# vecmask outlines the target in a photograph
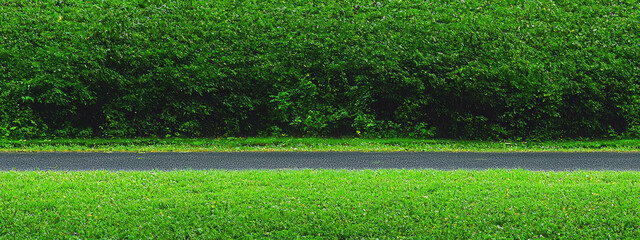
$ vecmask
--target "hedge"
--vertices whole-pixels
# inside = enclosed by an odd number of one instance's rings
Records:
[[[392,137],[490,139],[520,138],[529,139],[636,137],[640,134],[640,4],[636,1],[557,0],[523,1],[322,0],[301,1],[201,0],[37,0],[6,0],[0,7],[0,138],[181,136],[202,137],[267,135]]]

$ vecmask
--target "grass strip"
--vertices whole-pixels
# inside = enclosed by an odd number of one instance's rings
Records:
[[[373,152],[404,152],[408,151],[423,152],[604,152],[640,152],[640,140],[605,140],[529,142],[519,141],[503,141],[499,142],[483,141],[400,139],[320,138],[284,138],[226,138],[204,139],[188,139],[172,138],[166,139],[152,138],[130,139],[67,139],[45,140],[0,140],[0,152],[162,152],[241,152],[252,151],[256,152],[279,151],[320,151]]]
[[[640,172],[536,172],[521,170],[449,171],[425,170],[281,170],[227,171],[211,170],[207,171],[141,172],[115,172],[103,171],[81,172],[0,172],[0,239],[68,238],[89,239],[113,238],[118,239],[184,239],[273,238],[280,239],[303,238],[346,239],[377,238],[437,238],[441,239],[536,238],[598,239],[603,238],[640,238]]]

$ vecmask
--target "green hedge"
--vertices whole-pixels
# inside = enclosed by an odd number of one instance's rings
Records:
[[[637,1],[556,0],[528,1],[427,1],[409,0],[375,1],[353,0],[279,1],[223,0],[219,1],[147,0],[128,1],[112,0],[6,0],[0,7],[0,136],[10,138],[58,137],[221,136],[279,135],[388,137],[395,136],[487,139],[508,138],[536,139],[621,136],[634,137],[640,135],[640,5]]]

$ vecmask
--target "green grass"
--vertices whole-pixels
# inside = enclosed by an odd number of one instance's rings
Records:
[[[250,151],[352,151],[375,152],[416,151],[477,152],[519,152],[538,151],[590,152],[599,151],[624,152],[640,152],[640,140],[555,141],[545,142],[505,141],[498,142],[480,141],[397,139],[363,139],[355,138],[347,139],[319,138],[284,138],[227,138],[205,139],[155,139],[151,138],[135,139],[69,139],[47,140],[0,140],[0,152],[32,152],[43,151],[48,152],[71,151],[96,152],[191,152],[206,151],[227,152]]]
[[[296,238],[355,239],[395,238],[402,239],[493,239],[564,238],[569,239],[640,238],[640,172],[537,172],[517,170],[453,171],[419,170],[323,170],[223,171],[208,171],[140,172],[114,172],[104,171],[82,172],[0,172],[0,239],[58,239],[62,238],[93,239],[103,238],[120,239],[226,239],[230,238],[253,239],[267,238],[286,239]]]

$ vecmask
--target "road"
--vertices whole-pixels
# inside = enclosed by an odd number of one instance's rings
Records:
[[[151,170],[169,171],[190,169],[194,170],[209,169],[243,170],[248,169],[415,169],[436,169],[443,170],[466,169],[522,169],[548,171],[595,170],[640,171],[640,153],[408,153],[364,153],[342,152],[307,152],[295,153],[273,152],[261,153],[249,152],[247,153],[0,153],[0,171],[46,170],[69,171],[102,170],[134,171]]]

